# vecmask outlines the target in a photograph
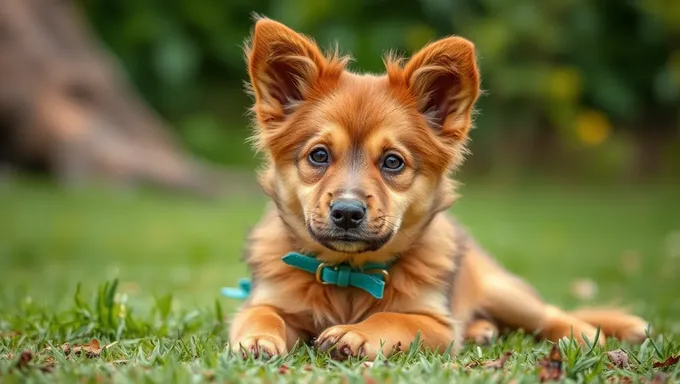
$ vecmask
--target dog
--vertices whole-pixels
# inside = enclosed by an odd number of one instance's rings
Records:
[[[288,353],[297,343],[312,342],[320,350],[339,360],[357,356],[371,360],[380,355],[387,357],[417,341],[420,348],[436,351],[459,351],[466,339],[479,343],[490,343],[502,328],[521,329],[549,341],[571,336],[580,342],[605,341],[605,336],[640,342],[649,330],[647,321],[618,309],[591,309],[569,312],[544,302],[530,285],[513,275],[486,253],[447,211],[457,196],[450,174],[462,164],[481,84],[474,44],[461,37],[446,37],[427,45],[406,61],[389,54],[385,59],[385,75],[356,74],[346,69],[349,59],[334,51],[323,53],[313,40],[272,19],[258,18],[245,50],[253,98],[254,146],[265,155],[265,166],[259,174],[260,185],[271,200],[263,217],[249,235],[245,260],[252,274],[252,291],[230,324],[230,347],[238,353],[269,357]]]

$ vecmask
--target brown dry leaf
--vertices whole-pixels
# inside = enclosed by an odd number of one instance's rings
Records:
[[[89,343],[80,345],[74,345],[72,346],[68,343],[63,344],[62,347],[63,353],[68,357],[71,353],[75,355],[79,355],[84,352],[88,358],[95,358],[100,356],[103,351],[118,343],[116,341],[102,347],[97,339],[92,339]]]
[[[540,382],[552,381],[556,381],[561,380],[563,375],[562,364],[563,362],[561,353],[556,343],[552,348],[548,356],[539,362],[538,364],[541,368],[540,367],[539,378]]]
[[[502,369],[512,354],[512,351],[508,351],[503,354],[497,359],[492,361],[485,362],[482,366],[482,367],[487,368],[498,369]]]
[[[367,374],[364,374],[363,377],[364,383],[367,384],[376,384],[377,382],[375,379]]]
[[[56,365],[56,361],[51,357],[46,358],[44,365],[31,365],[32,360],[33,362],[34,355],[31,350],[26,349],[20,354],[18,359],[13,368],[23,371],[32,367],[36,368],[45,373],[51,373]],[[11,352],[8,356],[15,356]]]
[[[621,377],[618,377],[615,376],[607,378],[606,382],[612,384],[632,384],[633,382],[631,378],[625,376]]]
[[[204,371],[203,370],[203,375],[204,379],[211,382],[215,380],[215,375],[216,377],[215,370],[211,369],[209,369]]]
[[[14,338],[20,335],[20,333],[15,331],[8,331],[4,332],[0,332],[0,337],[5,338]]]
[[[680,355],[676,355],[678,356],[671,356],[668,358],[663,362],[656,362],[653,364],[653,368],[662,368],[669,367],[669,366],[677,364],[680,360]]]
[[[9,352],[8,353],[0,355],[0,359],[9,360],[13,360],[15,356],[13,353]]]
[[[286,374],[290,373],[290,368],[286,365],[281,365],[278,370],[278,373],[281,374]]]
[[[75,345],[71,346],[69,343],[65,343],[62,347],[63,353],[67,356],[73,353],[75,355],[79,355],[85,351],[87,357],[92,358],[100,356],[102,350],[98,340],[92,339],[89,343],[80,345]]]
[[[607,356],[614,366],[614,367],[623,369],[628,368],[629,365],[628,360],[628,356],[626,352],[621,349],[618,349],[607,352]]]
[[[45,361],[42,365],[38,367],[38,369],[45,373],[51,373],[54,369],[56,366],[56,361],[53,356],[48,356],[45,360]]]
[[[301,369],[304,371],[312,371],[313,369],[312,365],[308,364],[304,364]]]
[[[657,372],[651,380],[643,377],[636,379],[639,381],[634,381],[629,377],[610,377],[607,379],[607,383],[618,384],[630,384],[634,383],[653,384],[664,384],[668,382],[668,378],[666,373],[661,372]]]
[[[402,345],[401,341],[399,341],[394,345],[393,345],[391,354],[395,354],[399,352],[402,352]]]
[[[38,369],[44,373],[51,373],[54,371],[55,365],[43,365],[38,367]]]
[[[33,358],[33,354],[31,350],[25,349],[20,355],[15,365],[15,368],[22,370],[28,368],[30,363]]]
[[[446,362],[448,363],[444,363],[442,366],[443,369],[447,369],[456,370],[460,368],[461,366],[459,363],[455,362]]]
[[[668,379],[667,375],[665,373],[661,372],[657,372],[653,378],[651,382],[651,384],[663,384],[667,383]]]

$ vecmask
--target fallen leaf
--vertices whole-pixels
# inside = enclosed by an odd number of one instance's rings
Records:
[[[0,355],[0,359],[9,360],[13,360],[15,356],[13,353],[9,352],[8,353]]]
[[[680,360],[680,355],[676,355],[678,356],[671,356],[668,358],[663,362],[656,362],[653,364],[653,368],[662,368],[669,367],[669,366],[677,364]]]
[[[203,377],[208,381],[214,381],[215,379],[215,370],[211,369],[210,369],[203,371]]]
[[[22,370],[28,368],[30,363],[33,358],[33,354],[31,350],[25,349],[20,355],[15,365],[15,368]]]
[[[89,343],[81,345],[76,345],[72,346],[68,343],[62,345],[62,349],[64,354],[68,356],[72,354],[79,355],[84,352],[86,353],[86,356],[90,358],[99,357],[102,351],[98,340],[92,339]]]
[[[402,352],[402,345],[401,341],[399,341],[394,345],[393,345],[392,349],[392,353],[390,354],[395,354],[399,352]]]
[[[361,363],[361,366],[365,368],[371,368],[373,366],[373,362],[371,361],[365,361]]]
[[[538,366],[540,366],[539,378],[540,382],[553,381],[557,381],[561,379],[563,374],[562,365],[563,362],[561,353],[556,343],[552,348],[548,356],[542,360],[538,362]]]
[[[302,367],[302,370],[305,371],[312,371],[313,369],[312,365],[308,364],[304,364]]]
[[[607,355],[609,359],[616,368],[628,368],[629,364],[628,363],[628,356],[626,352],[621,349],[618,349],[607,352]]]
[[[367,384],[376,384],[377,382],[375,379],[367,374],[364,374],[363,377],[364,383]]]
[[[447,362],[442,365],[442,368],[445,369],[457,370],[457,369],[461,368],[461,365],[459,363],[455,362]]]
[[[56,366],[56,361],[53,357],[49,356],[42,365],[38,366],[38,369],[45,373],[49,373],[53,372],[53,371]]]
[[[579,299],[584,300],[590,300],[594,298],[597,294],[598,290],[598,284],[591,279],[584,279],[586,278],[573,281],[571,285],[571,292],[573,296]]]
[[[278,373],[281,374],[286,374],[290,373],[290,369],[289,367],[285,365],[281,365],[278,369]]]
[[[100,356],[103,351],[118,343],[116,341],[102,347],[97,339],[92,339],[89,343],[80,345],[75,345],[71,346],[68,342],[62,345],[62,350],[65,355],[68,356],[71,354],[75,355],[79,355],[83,353],[89,358],[95,358]]]
[[[482,367],[487,368],[498,369],[502,369],[505,364],[512,355],[512,351],[508,351],[503,354],[497,359],[492,361],[485,362],[482,366]]]
[[[633,380],[629,377],[625,376],[621,377],[612,376],[614,377],[611,377],[607,378],[606,382],[608,383],[615,384],[632,384]]]
[[[667,375],[665,373],[661,372],[657,372],[650,383],[653,384],[663,384],[667,383],[668,379]]]

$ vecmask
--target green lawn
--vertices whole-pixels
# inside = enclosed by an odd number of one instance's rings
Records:
[[[534,343],[529,336],[514,334],[487,348],[469,347],[458,357],[434,356],[409,351],[367,368],[359,361],[337,364],[305,347],[286,358],[267,362],[238,360],[225,351],[226,329],[224,319],[239,303],[219,297],[219,287],[233,284],[247,272],[240,260],[244,236],[261,214],[265,200],[250,178],[238,175],[227,199],[203,200],[149,191],[63,190],[41,182],[21,181],[0,185],[0,382],[47,381],[143,381],[147,382],[194,381],[308,381],[353,382],[390,379],[394,381],[489,380],[536,382],[538,372],[537,363],[550,349],[550,343]],[[623,345],[631,364],[626,370],[610,367],[606,351],[620,347],[616,342],[591,351],[562,342],[566,378],[578,381],[602,381],[609,377],[651,378],[662,369],[652,368],[652,363],[679,353],[680,313],[680,211],[678,186],[603,187],[531,185],[512,187],[471,183],[461,189],[463,197],[452,209],[486,247],[510,269],[533,283],[547,299],[563,306],[620,303],[649,318],[660,335],[640,346]],[[93,339],[112,346],[93,356],[65,354],[60,346],[66,342],[76,345]],[[597,293],[589,302],[572,293],[573,282],[588,279],[597,283]],[[514,352],[502,371],[479,367],[507,351]],[[27,348],[34,354],[27,368],[19,369],[20,353]],[[680,379],[680,364],[665,370],[669,378]],[[55,365],[48,373],[45,366]]]

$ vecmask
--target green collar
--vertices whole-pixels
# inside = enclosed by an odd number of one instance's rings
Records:
[[[318,282],[325,285],[335,285],[341,287],[346,287],[350,286],[362,289],[370,294],[377,299],[382,299],[385,285],[389,279],[389,275],[388,270],[392,263],[369,263],[360,268],[353,268],[345,263],[334,265],[323,263],[312,257],[294,252],[286,254],[282,259],[283,262],[289,265],[314,274]]]
[[[389,279],[388,269],[393,265],[394,260],[387,263],[369,263],[360,268],[353,268],[346,263],[335,265],[330,265],[319,261],[313,257],[294,252],[291,252],[282,257],[282,261],[287,264],[294,267],[314,274],[318,282],[325,285],[335,285],[341,287],[347,287],[352,286],[363,290],[367,292],[377,299],[383,299],[384,288]],[[251,280],[246,279],[239,279],[239,287],[235,288],[228,287],[222,288],[222,295],[230,298],[242,300],[246,299],[252,290]]]

